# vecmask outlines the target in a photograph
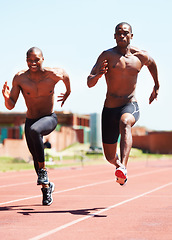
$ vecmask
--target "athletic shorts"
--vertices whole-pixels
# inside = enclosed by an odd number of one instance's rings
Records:
[[[117,142],[118,141],[119,133],[120,133],[119,126],[121,116],[125,113],[131,113],[134,117],[136,122],[138,121],[140,113],[139,112],[139,108],[137,102],[130,102],[122,106],[114,108],[110,108],[104,107],[102,113],[102,139],[103,143],[109,144],[113,144]]]

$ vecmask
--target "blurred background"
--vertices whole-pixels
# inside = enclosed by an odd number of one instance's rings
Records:
[[[146,0],[141,2],[134,0],[128,1],[104,0],[66,0],[62,1],[56,0],[35,0],[37,1],[8,0],[4,1],[0,0],[1,57],[0,62],[1,69],[0,74],[0,89],[6,80],[11,88],[13,76],[19,71],[23,69],[27,69],[26,60],[26,53],[29,48],[35,46],[39,47],[43,52],[45,60],[43,66],[52,67],[59,67],[64,68],[70,77],[72,93],[62,109],[59,103],[55,102],[54,110],[57,114],[60,121],[55,133],[60,135],[56,136],[56,143],[52,142],[55,137],[51,137],[52,144],[53,148],[59,151],[76,142],[84,143],[94,148],[101,148],[100,144],[101,140],[99,123],[106,92],[106,86],[104,77],[102,77],[94,88],[89,89],[87,86],[87,77],[101,52],[116,45],[113,37],[115,26],[120,22],[125,21],[132,25],[134,35],[131,45],[147,51],[155,60],[158,67],[160,86],[160,90],[158,100],[149,105],[149,97],[152,91],[154,83],[148,69],[144,66],[139,74],[136,95],[141,111],[141,116],[133,131],[133,136],[144,136],[144,139],[133,139],[133,144],[137,147],[149,152],[163,152],[158,146],[163,146],[164,152],[171,153],[172,149],[171,127],[172,113],[170,104],[171,102],[171,91],[172,87],[170,63],[171,61],[171,45],[172,33],[170,30],[172,19],[171,15],[172,3],[170,0],[160,1],[150,1]],[[4,155],[10,155],[6,148],[7,141],[24,140],[23,127],[26,109],[24,101],[21,95],[13,111],[9,111],[5,108],[3,98],[1,93],[0,98],[0,156]],[[55,92],[56,96],[65,91],[63,83],[59,82],[56,87]],[[65,134],[71,134],[74,138],[70,141],[66,140]],[[153,137],[153,133],[160,134],[165,134],[165,137],[159,136]],[[158,144],[154,139],[162,139]],[[98,131],[93,133],[93,127],[95,131],[95,126]],[[14,146],[14,141],[9,147]]]

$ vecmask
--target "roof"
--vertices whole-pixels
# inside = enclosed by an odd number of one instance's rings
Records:
[[[12,124],[18,126],[16,125],[21,125],[25,123],[26,115],[26,113],[16,112],[0,112],[0,125],[10,125]],[[89,121],[89,115],[84,115],[76,114],[69,112],[59,112],[55,111],[56,114],[58,119],[58,124],[67,125],[73,125],[73,116],[77,116],[79,118],[88,119]]]

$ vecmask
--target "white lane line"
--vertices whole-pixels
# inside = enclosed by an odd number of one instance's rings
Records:
[[[76,175],[77,174],[73,175],[64,176],[60,177],[52,178],[52,181],[57,180],[67,179],[70,178],[74,178],[82,176],[82,177],[84,176],[95,175],[100,174],[104,173],[103,174],[108,172],[112,173],[112,169],[106,169],[108,170],[99,171],[91,173],[80,174]],[[36,182],[34,181],[29,181],[31,182],[16,183],[12,184],[0,185],[0,188],[13,187],[22,185],[33,184]],[[137,167],[132,167],[132,169],[137,170],[135,169],[140,169],[140,166],[135,166]],[[58,169],[56,170],[60,170],[62,169]],[[9,176],[5,176],[8,177],[9,179]],[[17,178],[17,175],[16,176]],[[21,175],[20,176],[21,178]]]
[[[59,180],[71,178],[81,177],[82,175],[82,177],[85,176],[89,176],[94,175],[101,174],[109,172],[111,172],[113,171],[109,169],[109,170],[100,171],[91,173],[81,174],[75,175],[77,174],[73,175],[69,176],[70,175],[61,177],[53,178],[52,177],[52,181],[57,180]],[[35,181],[32,181],[28,182],[20,183],[8,184],[4,185],[0,185],[0,188],[12,187],[17,186],[28,184],[31,184],[37,182]]]
[[[14,179],[17,177],[23,177],[30,176],[34,175],[34,169],[32,170],[29,171],[31,172],[27,172],[27,169],[25,173],[25,170],[22,170],[22,174],[20,171],[18,173],[16,170],[14,175],[14,171],[4,172],[5,173],[1,172],[0,171],[1,176],[0,174],[0,179],[3,179],[8,178],[9,179],[9,174],[12,176],[10,176],[13,180]]]
[[[82,176],[82,177],[84,176],[95,175],[100,174],[104,173],[103,174],[108,172],[112,173],[112,169],[106,169],[108,170],[99,171],[91,173],[80,174],[76,175],[77,174],[73,175],[64,176],[60,177],[52,178],[52,181],[57,180],[67,179],[70,178],[74,178]],[[2,185],[0,185],[0,188],[13,187],[17,186],[31,184],[33,184],[37,181],[31,181],[29,182],[17,183]],[[135,166],[137,167],[132,167],[132,169],[137,170],[135,169],[140,169],[140,166]],[[167,170],[166,168],[163,170]],[[58,170],[60,170],[59,168]],[[21,178],[21,175],[20,176]],[[8,177],[9,179],[9,176]]]
[[[59,172],[64,171],[72,171],[70,170],[78,171],[84,169],[81,167],[62,167],[54,169]],[[36,176],[35,170],[33,169],[32,171],[31,169],[29,173],[23,173],[21,175],[19,171],[19,174],[13,175],[11,175],[11,178],[15,179],[17,177],[22,177],[20,178],[32,175],[33,176],[35,175]],[[3,179],[8,178],[9,180],[9,176],[10,172],[2,173],[2,175],[0,171],[1,176],[0,174],[0,179]],[[108,166],[108,162],[107,164],[101,165],[98,166],[104,166],[109,168],[108,170],[105,171],[110,171],[110,170],[109,166],[111,165]],[[48,171],[49,172],[52,172],[50,171],[49,170],[48,168]],[[66,176],[66,178],[68,177],[70,176]],[[24,172],[24,170],[22,171]]]
[[[58,191],[55,191],[52,195],[62,193],[75,190],[80,189],[87,187],[95,186],[98,185],[110,182],[114,182],[115,180],[113,179],[109,179],[111,180],[107,180],[99,182],[83,185],[75,187],[73,187],[71,188]],[[25,198],[17,199],[5,202],[0,203],[0,207],[2,205],[4,205],[16,202],[23,201],[36,198],[43,196],[41,195],[35,195],[37,196],[33,196]],[[170,170],[168,169],[159,169],[155,171],[151,171],[139,174],[131,175],[130,178],[139,177],[150,174],[160,172],[167,170]]]
[[[28,184],[32,184],[36,182],[35,181],[32,181],[28,182],[22,182],[24,183],[20,182],[22,183],[17,183],[4,185],[0,185],[0,188],[4,188],[9,187],[19,186]]]
[[[154,192],[162,189],[171,185],[172,185],[172,182],[169,183],[158,187],[144,193],[131,198],[118,203],[101,210],[95,213],[91,214],[88,216],[80,218],[76,220],[70,222],[61,226],[44,233],[37,236],[29,239],[30,240],[38,240],[46,237],[52,234],[59,232],[61,230],[66,229],[66,228],[78,223],[87,219],[95,216],[96,215],[100,214],[104,212],[117,207],[132,201],[137,199]]]
[[[112,173],[112,169],[108,169],[108,170],[101,171],[90,173],[82,174],[67,176],[60,177],[54,178],[52,178],[52,181],[57,180],[67,179],[70,178],[74,178],[82,176],[82,177],[85,176],[101,174],[103,173],[103,174],[108,172]],[[0,188],[14,187],[17,186],[30,184],[34,184],[35,182],[36,181],[31,181],[29,182],[17,183],[2,185],[0,185]],[[141,167],[136,167],[133,169],[138,169]],[[170,168],[166,169],[168,168],[164,168],[164,170],[168,170]],[[130,176],[131,179],[134,176]],[[162,171],[162,170],[163,169],[159,170]],[[140,174],[139,175],[140,177]],[[8,177],[9,179],[9,176]]]
[[[53,195],[56,194],[62,193],[70,191],[79,189],[83,188],[97,185],[113,181],[115,180],[110,179],[112,180],[108,180],[94,183],[83,185],[71,188],[58,191],[54,192]],[[16,202],[21,201],[32,199],[43,196],[41,195],[35,195],[37,196],[33,196],[25,198],[18,199],[9,201],[8,202],[0,203],[0,205],[3,205]]]

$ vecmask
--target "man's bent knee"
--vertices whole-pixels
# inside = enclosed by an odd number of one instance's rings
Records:
[[[124,113],[126,114],[123,114],[120,120],[120,128],[124,128],[123,129],[132,127],[134,125],[135,121],[135,119],[133,115],[129,113]]]

